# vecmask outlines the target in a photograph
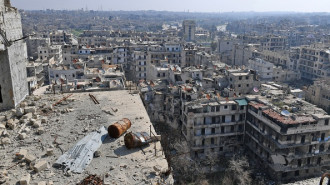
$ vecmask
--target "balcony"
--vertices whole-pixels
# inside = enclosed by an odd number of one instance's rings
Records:
[[[195,129],[202,128],[217,128],[221,126],[229,126],[233,125],[244,124],[244,120],[240,120],[242,121],[235,121],[231,122],[233,121],[225,122],[213,122],[209,124],[200,124],[194,123],[194,127]]]
[[[197,135],[195,133],[194,138],[206,138],[204,139],[208,138],[219,137],[234,136],[242,135],[244,134],[242,130],[242,132],[238,132],[239,131],[235,132],[230,132],[218,133],[201,135],[203,134]]]

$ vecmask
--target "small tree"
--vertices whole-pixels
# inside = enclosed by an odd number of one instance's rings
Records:
[[[218,154],[213,152],[214,153],[209,153],[206,157],[206,159],[205,164],[209,165],[210,169],[210,173],[212,173],[213,167],[217,165],[219,163],[220,159]]]
[[[184,142],[177,142],[173,144],[173,148],[176,150],[176,154],[172,156],[171,162],[174,170],[175,172],[174,174],[178,176],[180,178],[176,178],[179,180],[178,184],[185,184],[189,183],[202,184],[206,184],[205,177],[201,165],[196,161],[190,158],[190,150],[188,146],[188,143],[183,141]]]
[[[233,180],[229,175],[225,175],[223,179],[222,180],[221,185],[234,185],[234,181]]]
[[[248,161],[247,161],[246,157],[242,157],[238,158],[233,157],[229,162],[229,164],[224,180],[229,181],[229,179],[232,180],[233,184],[244,185],[250,185],[252,181],[250,174],[249,165]]]

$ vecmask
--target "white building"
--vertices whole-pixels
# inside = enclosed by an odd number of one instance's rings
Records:
[[[61,79],[68,82],[74,82],[74,80],[78,78],[78,73],[83,73],[83,69],[80,69],[68,68],[65,66],[58,66],[60,67],[53,68],[49,68],[49,82],[52,83],[58,83]]]
[[[261,59],[257,58],[249,60],[249,69],[256,71],[257,74],[261,80],[269,80],[273,79],[273,70],[274,64],[271,63]]]
[[[38,48],[38,58],[41,60],[46,60],[51,58],[54,57],[54,59],[60,61],[60,63],[63,59],[62,58],[62,46],[60,45],[52,45],[50,46],[44,46],[46,47],[40,46]]]

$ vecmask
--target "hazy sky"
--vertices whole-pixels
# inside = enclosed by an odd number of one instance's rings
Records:
[[[308,12],[330,12],[330,0],[11,0],[13,6],[17,7],[20,9],[26,9],[31,10],[36,9],[40,10],[47,9],[78,9],[84,8],[87,6],[89,10],[156,10],[180,11],[201,12],[220,12],[243,11],[285,11]]]

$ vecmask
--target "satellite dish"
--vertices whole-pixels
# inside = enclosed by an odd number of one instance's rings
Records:
[[[290,114],[290,112],[286,110],[282,110],[281,113],[281,115],[285,116],[289,116]]]
[[[179,67],[177,67],[177,69],[180,73],[181,72],[181,68]]]
[[[196,93],[197,92],[197,88],[195,87],[193,87],[193,91]]]
[[[259,90],[256,86],[255,88],[254,86],[253,91],[257,93],[258,91],[259,93]]]

